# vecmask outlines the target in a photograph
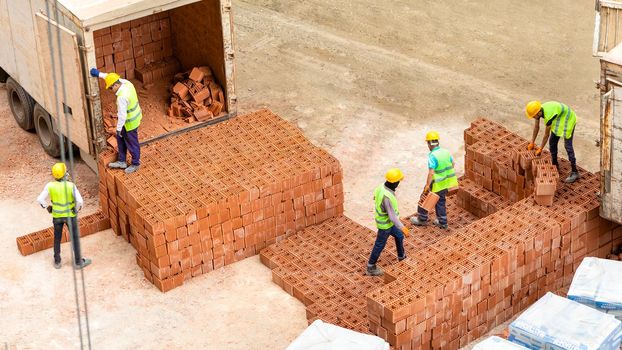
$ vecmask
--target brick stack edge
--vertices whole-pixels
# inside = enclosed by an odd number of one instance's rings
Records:
[[[466,171],[456,195],[447,198],[451,230],[441,231],[435,227],[420,228],[411,226],[411,235],[405,241],[408,258],[398,264],[392,243],[388,245],[379,263],[385,270],[384,279],[362,276],[375,233],[342,216],[305,230],[261,251],[261,261],[273,270],[273,281],[306,304],[309,323],[318,318],[352,329],[375,334],[387,340],[395,349],[458,349],[519,313],[549,291],[561,293],[569,286],[575,270],[585,256],[606,257],[614,247],[622,243],[622,227],[599,217],[599,203],[596,193],[599,189],[600,177],[580,169],[582,178],[574,184],[564,184],[551,170],[547,154],[537,158],[532,152],[524,151],[528,142],[498,124],[479,118],[465,132],[466,154]],[[536,191],[551,192],[551,187],[536,189],[539,176],[555,180],[552,205],[543,206],[536,203]],[[567,175],[571,168],[566,160],[560,160],[560,172]]]
[[[254,255],[265,247],[309,226],[317,224],[343,213],[342,169],[338,161],[323,150],[311,144],[298,128],[267,110],[261,110],[208,127],[169,137],[154,144],[143,147],[141,151],[141,170],[128,176],[121,171],[108,169],[104,166],[117,157],[111,150],[101,153],[98,165],[100,176],[99,191],[101,210],[108,212],[114,232],[126,238],[137,249],[136,260],[146,278],[164,292],[181,285],[188,279]]]
[[[26,235],[16,238],[17,247],[20,253],[25,256],[44,250],[48,249],[53,247],[54,233],[53,226],[46,229],[30,233]],[[90,215],[79,217],[78,222],[80,237],[84,237],[110,228],[110,220],[100,210],[95,213]],[[69,241],[69,233],[65,225],[63,228],[63,233],[61,242],[64,243]]]
[[[172,77],[179,69],[179,63],[173,56],[173,51],[170,20],[167,12],[163,12],[93,31],[97,68],[105,72],[115,72],[127,79],[137,79],[146,85],[161,79]],[[99,80],[100,88],[104,89],[103,80]]]

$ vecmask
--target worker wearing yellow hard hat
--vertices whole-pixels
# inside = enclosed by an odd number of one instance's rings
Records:
[[[577,121],[576,113],[568,106],[560,102],[552,101],[542,103],[539,101],[530,101],[525,108],[525,113],[528,119],[534,119],[534,126],[531,140],[527,148],[529,150],[536,149],[536,155],[540,155],[548,140],[553,165],[558,166],[558,144],[560,139],[564,137],[564,143],[571,166],[571,173],[565,180],[568,184],[577,181],[580,176],[576,164],[576,159],[573,146],[573,141],[574,131]],[[539,132],[541,118],[544,119],[545,129],[540,147],[536,148],[535,141]]]
[[[116,73],[105,73],[101,72],[95,68],[90,69],[91,76],[104,79],[106,89],[110,89],[116,94],[117,110],[117,118],[116,134],[118,149],[118,160],[107,165],[111,168],[125,169],[125,173],[132,173],[138,170],[140,163],[140,146],[138,136],[138,130],[142,117],[142,111],[140,107],[137,94],[134,86],[130,81],[123,79]],[[128,166],[126,159],[128,150],[132,158],[132,163]]]
[[[393,236],[396,244],[398,260],[400,261],[406,258],[403,242],[405,236],[408,236],[409,230],[399,221],[399,208],[395,192],[400,182],[405,177],[399,168],[391,168],[385,175],[385,182],[376,187],[374,191],[375,222],[378,230],[376,240],[368,261],[366,274],[372,276],[378,276],[384,273],[376,264],[387,242],[389,236]]]
[[[426,183],[424,187],[422,195],[426,195],[430,190],[435,193],[440,197],[435,207],[436,218],[434,224],[443,229],[448,229],[448,221],[446,207],[446,197],[449,189],[459,186],[454,167],[454,161],[449,151],[440,147],[440,138],[438,132],[434,131],[429,131],[426,135],[425,140],[430,151],[428,155],[428,173]],[[421,226],[427,225],[429,220],[429,214],[426,209],[419,206],[417,216],[412,216],[411,221],[414,225]]]
[[[62,235],[63,226],[66,225],[70,233],[74,252],[74,266],[79,269],[83,268],[91,263],[90,259],[82,258],[78,239],[79,235],[76,214],[80,210],[83,205],[83,200],[76,186],[72,182],[67,181],[66,166],[64,163],[55,163],[52,168],[52,175],[55,180],[46,184],[45,188],[40,194],[37,199],[42,208],[46,209],[53,216],[54,238],[54,267],[58,269],[61,267],[60,246]]]

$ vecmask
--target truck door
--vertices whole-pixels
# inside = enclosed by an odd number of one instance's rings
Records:
[[[84,77],[76,34],[42,14],[36,13],[36,25],[39,62],[42,74],[41,78],[44,92],[44,101],[39,101],[50,115],[54,121],[55,128],[60,129],[64,135],[70,137],[72,142],[82,150],[94,154],[93,146],[89,141],[89,129],[86,107],[86,99],[84,87]],[[65,88],[63,94],[63,87],[61,77],[64,77]],[[68,126],[65,120],[63,110],[67,114]],[[69,136],[67,132],[67,125],[69,129]]]
[[[606,94],[601,97],[603,112],[601,115],[601,203],[600,213],[602,217],[622,224],[622,87],[618,86],[613,86]]]

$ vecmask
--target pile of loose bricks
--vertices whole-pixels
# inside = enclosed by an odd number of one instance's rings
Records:
[[[272,269],[274,282],[306,304],[309,323],[318,318],[352,329],[379,335],[397,349],[458,349],[525,309],[548,291],[562,291],[569,286],[575,270],[585,256],[605,257],[622,242],[622,228],[599,217],[599,201],[596,194],[600,184],[599,176],[580,169],[581,179],[573,184],[565,184],[545,169],[552,170],[547,154],[536,158],[532,151],[526,151],[527,141],[512,133],[500,125],[484,119],[477,119],[465,132],[466,154],[466,173],[460,182],[460,189],[448,198],[449,231],[445,231],[433,226],[415,227],[404,221],[411,229],[410,237],[404,239],[408,259],[398,263],[391,240],[378,263],[386,270],[383,278],[362,276],[376,233],[344,217],[333,218],[319,226],[311,227],[261,251],[261,261]],[[552,206],[543,206],[536,203],[535,195],[548,196],[549,189],[536,189],[539,176],[556,179]],[[571,171],[568,162],[560,159],[559,172],[566,175]],[[544,166],[544,171],[532,169]]]
[[[183,118],[188,122],[195,121],[206,121],[219,116],[225,112],[225,103],[224,94],[221,87],[215,82],[210,68],[205,66],[200,67],[195,67],[188,72],[176,75],[173,82],[171,102],[168,111],[169,117],[179,118]]]
[[[125,237],[137,250],[136,259],[146,278],[164,292],[181,285],[186,280],[256,254],[263,248],[307,227],[320,223],[343,213],[342,171],[338,161],[323,150],[311,144],[297,127],[266,110],[261,110],[207,127],[169,137],[141,148],[141,169],[136,173],[128,175],[121,171],[106,168],[106,164],[117,159],[112,150],[102,153],[98,162],[100,176],[99,193],[102,210],[108,213],[114,232]]]
[[[54,239],[54,227],[49,227],[49,228],[24,235],[16,238],[17,247],[20,253],[25,256],[44,250],[48,249],[53,247]],[[78,231],[81,238],[110,228],[110,222],[107,216],[100,211],[97,211],[96,213],[84,216],[79,216],[78,223]],[[66,224],[63,228],[61,243],[69,242],[69,233]]]
[[[179,69],[179,62],[174,58],[171,31],[170,19],[167,12],[159,13],[108,27],[93,32],[97,68],[105,72],[115,72],[127,79],[137,79],[144,84],[150,84],[157,80],[171,78]],[[100,81],[100,89],[104,88],[103,81]]]

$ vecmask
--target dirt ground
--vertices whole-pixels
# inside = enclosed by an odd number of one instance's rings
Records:
[[[598,76],[598,61],[590,56],[593,25],[593,3],[564,0],[495,1],[494,6],[484,1],[427,1],[421,0],[382,2],[355,0],[340,2],[324,0],[234,0],[238,113],[266,106],[299,125],[312,142],[327,149],[341,161],[345,172],[346,214],[366,226],[372,227],[371,193],[389,167],[400,166],[407,176],[398,191],[401,207],[414,209],[424,182],[426,152],[423,137],[430,128],[441,132],[441,143],[452,151],[460,169],[463,164],[462,132],[472,119],[482,115],[501,122],[522,135],[529,136],[531,126],[521,110],[529,99],[555,99],[569,104],[579,115],[575,144],[580,166],[597,171],[599,161],[593,141],[598,138],[598,94],[593,82]],[[186,349],[192,347],[212,349],[282,349],[306,327],[304,306],[270,282],[270,272],[255,257],[195,279],[164,295],[146,281],[134,261],[134,252],[128,244],[107,231],[83,239],[83,250],[94,262],[85,272],[92,340],[95,348],[111,349],[146,348]],[[49,176],[49,169],[54,160],[44,154],[35,135],[19,129],[9,113],[4,89],[0,87],[0,126],[4,133],[0,141],[0,236],[0,255],[5,258],[0,270],[0,344],[19,349],[74,348],[78,339],[68,245],[63,245],[63,270],[53,270],[50,250],[26,257],[18,255],[14,237],[49,226],[50,218],[34,201]],[[77,164],[77,183],[86,198],[85,214],[97,209],[97,178],[82,162]]]

